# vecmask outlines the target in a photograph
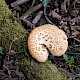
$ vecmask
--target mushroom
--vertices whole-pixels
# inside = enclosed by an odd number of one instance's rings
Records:
[[[64,31],[58,28],[57,26],[49,24],[46,24],[39,27],[35,27],[37,28],[33,29],[28,38],[28,47],[29,51],[33,58],[34,58],[38,61],[41,62],[45,62],[48,58],[49,52],[50,50],[50,53],[54,56],[60,56],[64,54],[66,52],[68,45],[67,37]]]

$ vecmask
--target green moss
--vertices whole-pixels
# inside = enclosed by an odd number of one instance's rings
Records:
[[[0,45],[3,46],[4,44],[4,47],[9,48],[10,44],[15,37],[18,37],[19,38],[27,33],[28,35],[28,32],[22,27],[20,22],[15,19],[17,18],[14,18],[12,13],[11,12],[8,8],[8,7],[4,2],[3,0],[0,0],[0,39],[1,43],[0,41],[1,44]],[[3,3],[3,4],[2,5],[2,3]],[[26,36],[27,36],[27,35],[26,34]],[[6,45],[6,43],[7,43],[7,44]]]
[[[28,78],[28,80],[66,80],[66,76],[64,74],[62,74],[62,72],[58,71],[58,69],[54,65],[49,63],[49,61],[46,61],[45,63],[39,63],[33,60],[31,60],[31,63],[30,60],[26,60],[26,58],[25,59],[22,59],[22,62],[21,62],[22,64],[21,64],[22,69],[24,71],[26,70],[26,72],[23,73],[27,74],[27,78]],[[21,58],[20,58],[21,59]],[[24,64],[24,65],[23,65]],[[27,66],[27,67],[26,66]],[[25,67],[26,67],[26,68]]]
[[[13,42],[12,48],[13,50],[18,51],[22,51],[22,53],[20,54],[15,54],[18,55],[17,58],[19,63],[17,63],[21,65],[21,69],[23,70],[25,74],[28,79],[29,80],[66,80],[66,77],[64,73],[59,71],[55,66],[56,65],[52,64],[48,61],[47,61],[44,63],[39,63],[32,58],[31,55],[30,56],[27,48],[27,40],[29,33],[22,27],[20,22],[16,19],[8,8],[9,7],[5,4],[4,0],[0,0],[0,47],[1,45],[4,49],[5,47],[5,51],[8,52],[9,47],[12,42],[14,41],[14,43]],[[25,57],[23,54],[25,50],[24,49],[26,49],[26,52],[27,50]],[[14,40],[15,38],[16,37],[19,39],[15,41]]]

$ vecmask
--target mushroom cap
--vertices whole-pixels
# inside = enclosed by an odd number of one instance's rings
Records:
[[[34,58],[38,61],[41,62],[45,62],[47,60],[49,53],[48,51],[49,50],[53,56],[60,56],[64,54],[66,52],[68,45],[67,37],[63,30],[59,29],[57,26],[49,24],[46,24],[39,27],[35,27],[37,28],[33,29],[28,38],[28,47],[29,51],[33,58]],[[46,49],[48,48],[48,50]]]

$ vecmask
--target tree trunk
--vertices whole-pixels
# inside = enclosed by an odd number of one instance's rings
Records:
[[[27,46],[27,39],[29,34],[27,30],[25,30],[19,21],[14,17],[12,13],[9,9],[4,0],[0,0],[0,46],[4,48],[6,53],[7,51],[8,53],[10,45],[13,41],[12,47],[12,51],[13,50],[16,52],[23,52],[18,54],[16,53],[18,61],[18,64],[20,64],[21,68],[23,71],[28,80],[66,80],[66,75],[62,72],[58,70],[56,66],[49,61],[47,60],[46,62],[42,63],[37,62],[35,59],[33,59],[29,53]],[[17,40],[14,39],[17,37]]]

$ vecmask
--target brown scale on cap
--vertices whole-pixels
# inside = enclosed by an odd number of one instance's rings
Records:
[[[37,61],[41,62],[45,62],[47,60],[49,53],[48,51],[49,50],[53,56],[60,56],[64,54],[67,49],[68,45],[67,37],[63,30],[60,29],[56,26],[50,24],[46,24],[44,25],[43,25],[39,27],[37,27],[33,30],[32,31],[29,36],[28,41],[28,46],[30,53],[34,59],[35,58]],[[48,48],[48,50],[46,49]]]

